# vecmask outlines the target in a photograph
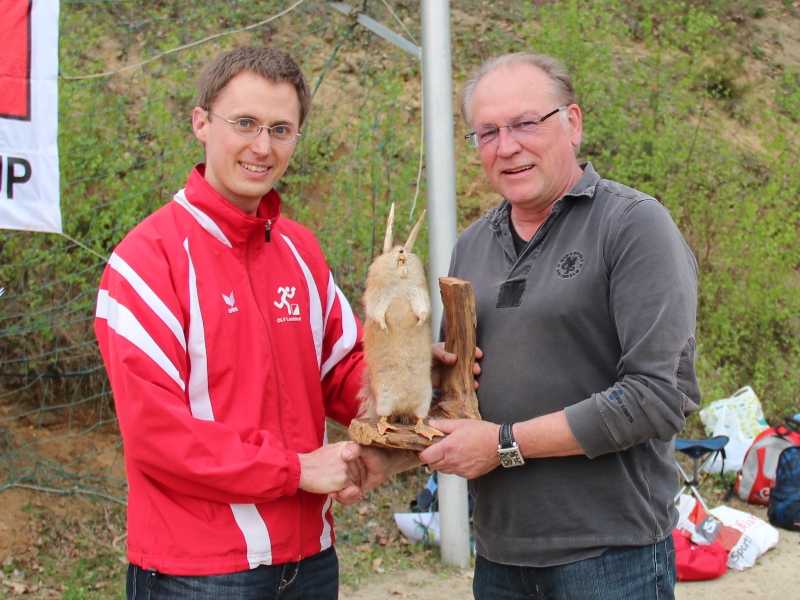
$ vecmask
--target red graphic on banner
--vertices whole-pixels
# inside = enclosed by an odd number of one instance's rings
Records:
[[[32,0],[3,0],[0,18],[0,69],[0,117],[24,120],[30,120],[31,116],[30,86],[31,56],[31,8]]]

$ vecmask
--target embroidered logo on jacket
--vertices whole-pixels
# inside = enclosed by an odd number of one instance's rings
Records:
[[[299,305],[290,303],[289,300],[293,299],[296,293],[296,287],[279,287],[277,291],[281,296],[280,302],[276,301],[272,303],[279,309],[286,307],[289,317],[278,318],[276,322],[280,323],[290,321],[301,321]]]
[[[570,278],[578,274],[584,263],[585,259],[582,253],[575,251],[564,256],[559,262],[556,269],[556,272],[559,277],[566,278]]]
[[[235,300],[233,290],[228,297],[222,293],[222,297],[225,303],[229,306],[228,311],[229,315],[231,313],[238,312],[238,307],[235,306]]]

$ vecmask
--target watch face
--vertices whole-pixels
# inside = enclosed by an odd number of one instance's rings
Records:
[[[506,449],[498,449],[498,455],[503,467],[507,468],[524,465],[525,463],[524,459],[516,444],[514,447]]]

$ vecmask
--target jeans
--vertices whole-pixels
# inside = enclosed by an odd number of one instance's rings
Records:
[[[300,561],[278,565],[261,565],[254,569],[223,575],[199,576],[182,576],[166,575],[131,564],[128,569],[126,591],[128,600],[337,600],[339,584],[338,561],[334,548],[329,549]]]
[[[475,600],[673,600],[676,579],[675,552],[672,536],[668,536],[665,540],[653,545],[641,547],[612,547],[598,557],[586,559],[569,564],[543,568],[512,566],[492,562],[480,556],[476,560],[473,591]]]

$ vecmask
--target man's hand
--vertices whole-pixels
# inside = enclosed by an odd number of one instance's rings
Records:
[[[362,446],[359,458],[366,468],[366,475],[362,480],[361,487],[356,490],[351,486],[340,491],[329,494],[331,498],[346,506],[350,506],[361,499],[364,492],[378,486],[390,476],[415,467],[423,463],[412,453],[399,450],[391,450],[369,446]],[[348,453],[344,452],[345,459]]]
[[[468,419],[431,420],[430,425],[448,435],[441,441],[424,450],[418,457],[431,468],[446,474],[455,474],[468,479],[474,479],[496,468],[500,463],[497,452],[499,433],[499,425],[484,421]]]
[[[301,469],[299,489],[314,493],[327,494],[355,486],[360,494],[362,482],[367,479],[367,470],[361,458],[361,446],[354,442],[341,442],[334,444],[326,444],[310,453],[298,455]],[[350,490],[349,494],[354,495],[356,490]]]
[[[486,421],[466,419],[431,420],[430,425],[448,435],[441,441],[428,448],[419,457],[431,468],[449,474],[456,474],[468,479],[474,479],[501,465],[497,453],[500,426]],[[572,433],[563,410],[514,424],[514,436],[523,456],[528,459],[581,455],[583,451]]]
[[[451,366],[457,363],[458,355],[445,351],[445,342],[440,342],[432,345],[432,355],[431,374],[432,384],[434,388],[439,388],[441,383],[441,372],[442,366]],[[481,369],[479,364],[476,361],[473,366],[473,375],[476,376],[480,375]],[[476,360],[483,357],[482,351],[476,347],[475,350],[475,356]],[[478,383],[476,380],[474,384],[476,390],[478,387]]]

